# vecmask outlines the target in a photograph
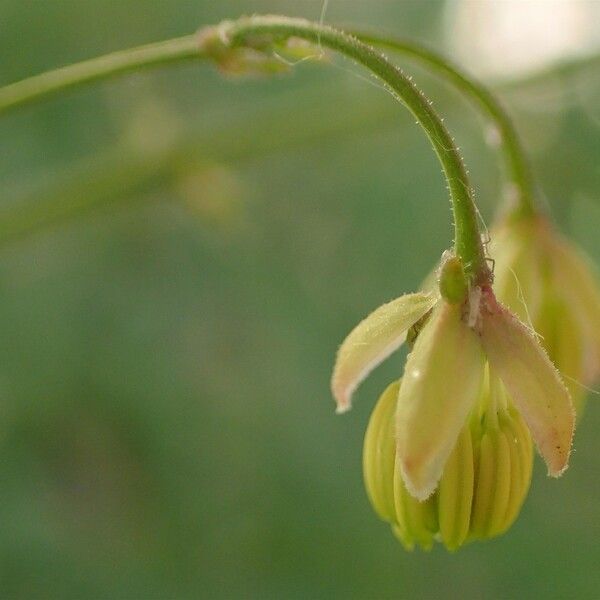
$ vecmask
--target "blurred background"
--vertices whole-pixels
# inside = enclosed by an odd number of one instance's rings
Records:
[[[453,556],[437,546],[431,553],[406,553],[370,509],[361,476],[362,437],[376,396],[400,371],[403,355],[394,356],[362,386],[350,415],[335,417],[328,381],[337,345],[356,322],[379,304],[416,287],[452,240],[449,207],[439,167],[425,137],[408,113],[359,68],[335,56],[329,64],[301,63],[288,75],[262,80],[226,80],[209,65],[192,63],[146,72],[57,97],[0,118],[0,597],[9,599],[320,598],[597,598],[600,594],[599,444],[600,406],[593,396],[578,430],[571,468],[561,480],[549,480],[538,460],[531,490],[518,521],[503,538],[467,546]],[[600,18],[598,2],[446,2],[329,0],[325,22],[387,31],[442,51],[495,88],[518,125],[548,206],[563,229],[600,263],[600,66],[575,71],[558,67],[599,50]],[[0,0],[0,84],[113,50],[190,33],[200,26],[243,14],[271,12],[320,19],[323,1]],[[434,100],[465,154],[484,218],[490,222],[504,192],[496,153],[486,143],[486,125],[461,97],[411,63],[398,60]]]

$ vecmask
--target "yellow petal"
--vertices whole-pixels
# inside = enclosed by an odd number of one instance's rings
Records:
[[[429,311],[438,299],[433,294],[415,293],[405,295],[378,308],[355,327],[342,344],[338,352],[331,382],[332,392],[337,404],[337,412],[341,413],[350,409],[352,393],[372,370],[400,346],[405,339],[407,330]]]
[[[489,361],[490,367],[502,380],[515,405],[525,419],[540,453],[546,462],[551,476],[558,476],[567,468],[574,427],[574,413],[569,394],[556,369],[552,364],[533,333],[510,312],[491,296],[482,315],[482,342]]]
[[[462,321],[460,305],[451,305],[441,301],[427,324],[423,328],[407,361],[404,377],[400,387],[396,417],[398,463],[408,491],[416,498],[424,500],[435,490],[446,462],[451,453],[469,412],[477,399],[483,377],[484,355],[477,334]]]

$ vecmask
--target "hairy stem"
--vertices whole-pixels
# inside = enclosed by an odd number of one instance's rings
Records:
[[[265,37],[267,37],[267,51],[270,42],[282,42],[292,38],[298,38],[339,51],[364,66],[381,79],[398,99],[410,110],[427,134],[443,168],[450,193],[454,217],[456,252],[465,265],[465,271],[471,280],[486,281],[490,276],[480,238],[475,205],[466,171],[452,138],[426,98],[407,77],[381,55],[359,40],[333,28],[300,19],[267,16],[245,18],[204,30],[201,45],[194,36],[190,36],[108,55],[36,76],[0,89],[0,113],[51,94],[113,75],[121,74],[148,66],[180,60],[211,56],[215,58],[214,47],[208,45],[207,32],[216,31],[218,42],[233,49],[246,47],[260,51],[265,50]]]
[[[368,33],[349,31],[363,41],[379,47],[388,49],[414,59],[440,74],[466,96],[475,101],[483,112],[487,114],[497,132],[499,138],[498,143],[506,166],[506,170],[514,192],[512,200],[515,204],[514,211],[523,214],[532,214],[536,212],[534,183],[525,153],[511,120],[499,102],[489,90],[471,77],[463,73],[444,58],[436,53],[417,45],[385,36]]]
[[[192,35],[117,52],[108,55],[44,73],[0,88],[0,114],[4,113],[49,95],[85,84],[150,67],[173,62],[207,57],[199,48],[196,37]],[[527,160],[510,119],[496,98],[482,85],[462,72],[441,56],[416,44],[386,36],[351,30],[352,35],[367,43],[392,50],[420,62],[437,72],[460,91],[475,100],[492,121],[499,134],[499,144],[514,191],[515,213],[532,214],[536,211],[535,200],[535,188]],[[501,84],[501,88],[506,90],[525,89],[564,77],[573,77],[600,65],[600,53],[556,65],[527,77]]]
[[[174,62],[208,57],[199,48],[196,36],[192,35],[117,52],[70,66],[47,72],[0,88],[0,114],[7,112],[50,95],[96,81],[113,77],[146,68]],[[422,63],[440,74],[450,83],[477,102],[482,110],[488,114],[499,134],[499,142],[509,178],[514,186],[515,213],[530,214],[536,212],[534,184],[528,164],[512,123],[500,104],[486,88],[459,70],[439,55],[410,42],[358,31],[352,33],[364,42],[390,49]],[[597,67],[600,63],[600,55],[592,55],[563,64],[559,64],[526,78],[507,82],[500,87],[504,89],[521,89],[546,83],[560,77],[576,76],[588,69]]]
[[[465,271],[470,279],[477,282],[489,280],[490,275],[480,237],[476,210],[467,173],[453,139],[427,99],[414,83],[384,57],[356,38],[330,27],[300,19],[271,16],[260,17],[256,16],[225,23],[219,27],[216,36],[233,47],[245,47],[263,49],[266,41],[281,42],[291,38],[299,38],[338,51],[364,66],[385,83],[390,90],[411,112],[425,131],[440,161],[448,184],[454,216],[455,238],[455,250],[465,266]]]

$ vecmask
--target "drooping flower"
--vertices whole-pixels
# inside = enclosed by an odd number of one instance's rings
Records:
[[[366,485],[375,508],[393,527],[408,548],[415,542],[427,548],[433,539],[441,538],[450,549],[460,546],[468,537],[492,537],[508,527],[517,514],[528,487],[530,468],[528,462],[529,431],[552,476],[558,476],[567,468],[575,419],[568,391],[534,334],[511,312],[497,301],[489,285],[476,286],[467,292],[456,272],[456,257],[443,264],[438,292],[409,294],[380,307],[353,330],[340,347],[332,379],[332,390],[340,413],[350,408],[351,394],[368,373],[400,345],[408,333],[415,344],[408,357],[401,383],[387,389],[381,401],[388,417],[376,417],[365,442],[365,479],[369,482],[374,471],[377,485]],[[369,451],[373,443],[380,450]],[[389,427],[392,413],[395,426]],[[373,454],[378,465],[372,465]]]
[[[580,415],[586,396],[586,387],[593,386],[600,376],[600,284],[592,266],[585,255],[558,233],[544,216],[536,215],[532,217],[508,218],[492,229],[490,250],[495,258],[495,288],[498,298],[526,322],[531,322],[550,358],[563,376],[571,394],[576,412]]]

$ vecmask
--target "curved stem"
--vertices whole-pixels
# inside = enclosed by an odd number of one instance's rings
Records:
[[[290,38],[298,38],[336,50],[360,63],[381,79],[395,96],[409,109],[427,134],[440,161],[449,187],[454,216],[456,253],[462,260],[470,280],[475,282],[486,281],[490,276],[478,227],[476,210],[466,170],[452,138],[430,103],[412,81],[384,57],[356,38],[327,26],[314,23],[301,19],[271,16],[256,16],[222,24],[214,33],[214,37],[233,47],[247,47],[261,50],[270,41],[284,41]]]
[[[0,88],[0,114],[61,91],[81,85],[135,71],[140,69],[183,60],[207,58],[207,54],[201,51],[196,36],[192,35],[117,52],[62,68],[56,69]],[[535,187],[529,165],[510,119],[498,101],[487,89],[472,78],[463,73],[440,55],[409,42],[375,34],[350,30],[351,34],[365,42],[395,51],[423,63],[443,76],[459,90],[474,99],[493,121],[500,135],[500,145],[510,179],[514,186],[516,206],[513,212],[523,214],[532,214],[536,212],[535,199]],[[555,65],[528,77],[500,84],[501,88],[508,90],[526,88],[564,77],[574,76],[600,64],[600,53]]]
[[[196,36],[192,35],[121,51],[41,74],[0,88],[0,114],[55,93],[99,80],[171,62],[208,57],[200,49]],[[349,31],[356,37],[367,43],[392,50],[422,63],[436,71],[459,90],[474,99],[493,121],[501,138],[499,143],[515,194],[514,213],[535,214],[535,185],[523,150],[510,119],[496,98],[483,86],[471,77],[466,75],[438,54],[409,42],[375,34],[357,31]],[[576,74],[600,64],[600,55],[592,55],[563,64],[559,64],[527,78],[506,83],[501,86],[507,89],[527,87],[565,76]]]
[[[449,187],[454,216],[456,254],[461,257],[467,274],[471,280],[484,281],[490,277],[478,228],[476,210],[465,168],[452,138],[428,101],[410,80],[381,55],[355,38],[327,26],[316,24],[300,19],[267,16],[244,18],[234,22],[227,22],[216,28],[205,29],[200,39],[190,36],[115,53],[45,73],[0,89],[0,113],[56,92],[111,76],[154,65],[178,60],[202,57],[224,58],[218,54],[223,50],[247,47],[260,52],[265,49],[265,35],[269,41],[284,41],[292,37],[303,39],[339,51],[369,69],[383,81],[397,98],[411,111],[426,132],[439,158]]]
[[[414,59],[433,69],[443,76],[459,90],[475,101],[484,112],[488,114],[499,136],[499,144],[513,190],[510,196],[515,196],[515,213],[534,215],[536,211],[534,182],[524,150],[510,118],[495,96],[485,87],[471,77],[464,74],[443,57],[429,50],[408,42],[378,35],[350,30],[349,32],[365,42],[383,48],[395,51]]]
[[[183,60],[206,58],[199,45],[195,35],[178,38],[118,52],[47,72],[4,87],[0,89],[0,114],[55,93],[84,84],[146,68]],[[496,98],[483,86],[459,70],[438,54],[409,42],[375,34],[349,30],[351,34],[367,43],[392,50],[419,61],[440,74],[460,91],[475,100],[494,122],[500,136],[500,145],[510,179],[514,186],[518,211],[527,215],[535,212],[535,198],[533,180],[521,145],[510,119]]]
[[[40,74],[0,88],[0,114],[55,93],[106,78],[139,70],[143,68],[174,62],[202,57],[196,36],[192,35],[116,52]]]

